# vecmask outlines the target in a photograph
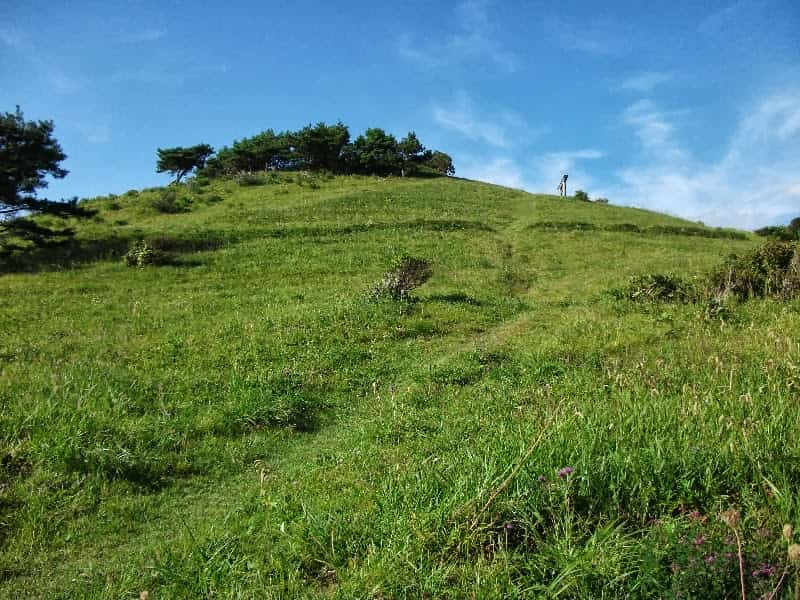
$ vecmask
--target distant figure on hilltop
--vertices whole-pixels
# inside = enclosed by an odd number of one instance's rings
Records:
[[[565,173],[557,187],[560,196],[567,197],[567,184],[568,174]]]

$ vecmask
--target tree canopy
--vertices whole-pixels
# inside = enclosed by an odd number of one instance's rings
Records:
[[[62,236],[71,234],[70,229],[54,230],[40,223],[36,223],[24,217],[39,213],[60,217],[75,216],[85,216],[91,213],[77,205],[77,199],[57,202],[38,197],[38,190],[46,188],[48,176],[58,179],[65,177],[69,173],[59,165],[66,157],[53,133],[53,121],[25,121],[21,109],[17,107],[15,113],[0,113],[0,233],[9,234],[37,243],[42,243],[56,236]]]
[[[159,173],[164,172],[168,172],[176,177],[175,183],[179,183],[183,176],[195,169],[200,169],[204,167],[207,159],[213,154],[214,150],[209,144],[200,144],[190,147],[178,147],[162,149],[157,149],[158,159],[156,171]]]
[[[408,175],[426,172],[452,176],[455,171],[452,160],[446,153],[426,149],[412,130],[399,143],[394,136],[379,128],[369,128],[352,142],[348,127],[341,122],[331,125],[320,122],[315,125],[310,124],[300,130],[277,133],[272,129],[268,129],[254,136],[234,141],[230,147],[224,147],[208,160],[202,170],[203,174],[212,177],[263,170],[325,170],[333,173],[377,175]]]

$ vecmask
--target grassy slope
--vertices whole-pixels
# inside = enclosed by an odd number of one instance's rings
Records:
[[[731,320],[707,322],[699,305],[636,306],[604,293],[635,273],[662,271],[699,276],[727,253],[752,247],[753,241],[598,230],[585,232],[542,228],[540,222],[685,226],[680,220],[644,211],[569,202],[461,180],[324,179],[292,175],[260,187],[238,188],[232,181],[180,192],[192,197],[192,212],[164,216],[147,207],[158,191],[97,201],[102,218],[83,227],[72,267],[2,275],[0,314],[0,451],[0,596],[133,597],[148,589],[153,597],[439,597],[498,596],[650,597],[717,576],[721,590],[739,581],[734,562],[707,573],[692,566],[686,535],[720,536],[715,512],[733,506],[743,511],[748,560],[781,560],[776,528],[797,517],[800,305],[758,301],[734,307]],[[431,258],[435,273],[412,306],[365,301],[365,291],[402,252]],[[178,237],[181,265],[131,270],[111,256],[143,234]],[[543,430],[542,443],[486,511],[478,510]],[[747,581],[754,593],[778,580],[765,575]],[[565,465],[576,470],[565,480],[554,476]]]

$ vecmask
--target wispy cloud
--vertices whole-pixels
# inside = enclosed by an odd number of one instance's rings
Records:
[[[518,60],[513,53],[502,48],[495,36],[495,27],[489,15],[490,2],[486,0],[466,0],[458,5],[455,10],[456,29],[437,41],[420,40],[410,33],[405,33],[400,36],[397,43],[397,51],[404,58],[414,63],[427,68],[433,68],[474,61],[487,61],[509,73],[516,71]]]
[[[662,110],[652,101],[647,99],[642,99],[632,104],[624,110],[622,117],[624,123],[632,128],[638,138],[643,149],[660,160],[674,161],[683,160],[686,156],[686,152],[676,138],[674,126],[671,119],[678,113],[669,113]]]
[[[620,85],[620,89],[630,91],[641,93],[650,93],[658,86],[670,81],[674,78],[671,73],[652,71],[648,71],[630,77],[624,80]]]
[[[588,148],[578,150],[547,153],[536,158],[522,161],[508,156],[487,157],[483,156],[468,156],[458,162],[458,174],[469,179],[488,182],[538,193],[556,193],[556,187],[564,173],[569,175],[569,188],[570,192],[576,189],[593,190],[597,187],[594,178],[582,164],[586,161],[599,159],[605,156],[604,152],[594,149]]]
[[[597,19],[589,21],[574,22],[559,16],[549,16],[542,21],[549,36],[563,49],[598,56],[617,55],[623,53],[627,47],[627,41],[630,37],[629,27],[612,19]]]
[[[772,223],[788,214],[797,213],[800,208],[800,177],[797,167],[800,162],[800,88],[764,96],[743,112],[726,150],[718,160],[701,162],[692,157],[678,142],[675,127],[651,104],[637,103],[638,107],[623,114],[623,118],[639,138],[649,160],[620,170],[618,184],[609,192],[619,201],[667,212],[711,224],[753,228]],[[655,139],[647,140],[646,131],[651,131]],[[663,153],[653,151],[663,147]]]
[[[479,113],[469,96],[463,92],[458,94],[454,102],[446,104],[434,104],[432,111],[433,121],[448,130],[453,131],[473,141],[480,141],[497,148],[508,149],[523,138],[529,141],[533,137],[537,137],[544,133],[543,129],[531,131],[522,117],[512,111],[506,110],[500,110],[491,115]]]

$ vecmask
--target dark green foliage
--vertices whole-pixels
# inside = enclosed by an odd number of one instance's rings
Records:
[[[427,159],[424,164],[427,167],[431,169],[435,172],[442,175],[451,176],[455,174],[455,170],[452,159],[448,154],[438,151],[434,151]]]
[[[740,231],[718,228],[688,227],[669,225],[657,225],[644,227],[633,223],[612,223],[604,225],[581,221],[542,221],[530,225],[530,229],[561,231],[600,231],[633,233],[651,236],[664,235],[694,236],[708,238],[746,240],[748,235]]]
[[[599,197],[594,200],[595,203],[600,204],[608,204],[609,202],[610,201],[606,198],[604,197]]]
[[[401,166],[401,174],[405,176],[414,174],[418,171],[419,167],[427,157],[428,153],[416,135],[412,130],[397,145]]]
[[[766,237],[784,241],[790,241],[796,239],[796,235],[785,226],[766,226],[768,227],[763,227],[754,231],[755,234],[762,237]]]
[[[373,288],[371,293],[374,298],[388,297],[394,300],[411,300],[411,291],[425,283],[432,275],[431,262],[427,259],[405,256],[397,260],[393,269],[384,274],[381,279]]]
[[[634,276],[630,280],[627,286],[622,290],[616,291],[615,295],[637,302],[692,302],[696,297],[696,290],[692,284],[672,274],[653,273]]]
[[[234,142],[232,146],[223,148],[207,161],[202,171],[203,176],[211,177],[230,176],[267,170],[283,171],[302,170],[371,175],[413,175],[424,171],[445,175],[453,175],[455,171],[450,156],[442,152],[432,152],[424,147],[414,132],[410,132],[399,143],[394,136],[379,128],[369,128],[351,143],[348,127],[340,122],[330,126],[321,121],[315,125],[309,125],[298,131],[288,131],[276,134],[271,128],[255,136]]]
[[[754,231],[755,234],[763,237],[767,237],[784,241],[791,241],[800,239],[800,217],[793,218],[787,226],[769,226],[758,229]]]
[[[73,216],[92,216],[92,212],[78,205],[77,198],[66,202],[51,201],[37,196],[37,191],[47,187],[46,177],[63,178],[69,173],[58,165],[67,158],[53,134],[53,121],[25,121],[21,110],[18,106],[15,113],[0,113],[0,242],[9,237],[36,245],[51,243],[57,238],[67,238],[72,235],[72,230],[67,228],[58,230],[23,218],[15,218],[20,214],[45,214],[62,218]]]
[[[348,158],[351,172],[358,173],[380,175],[399,174],[401,162],[398,152],[397,139],[380,128],[371,128],[366,130],[365,134],[358,137],[353,144],[352,153]]]
[[[245,187],[254,187],[264,185],[269,181],[264,175],[256,173],[241,173],[235,177],[235,180],[238,185]]]
[[[190,199],[186,197],[178,198],[177,191],[173,188],[169,188],[162,191],[151,203],[152,208],[161,213],[170,214],[176,214],[188,211],[191,203]]]
[[[581,190],[576,190],[574,194],[574,198],[578,201],[589,202],[590,200],[589,196],[585,191]]]
[[[158,157],[156,172],[160,173],[164,172],[168,172],[175,176],[175,183],[178,184],[183,176],[195,169],[202,169],[208,158],[214,151],[210,145],[206,144],[199,144],[191,147],[178,147],[161,149],[157,149]]]
[[[796,297],[800,291],[800,243],[772,241],[744,255],[732,255],[719,267],[710,274],[711,291],[716,294],[731,295],[741,299],[768,296],[783,298]]]
[[[328,170],[334,172],[340,172],[342,165],[341,156],[343,148],[350,142],[349,129],[339,121],[336,125],[329,126],[322,122],[314,126],[308,125],[293,135],[297,154],[304,167],[314,170]]]

